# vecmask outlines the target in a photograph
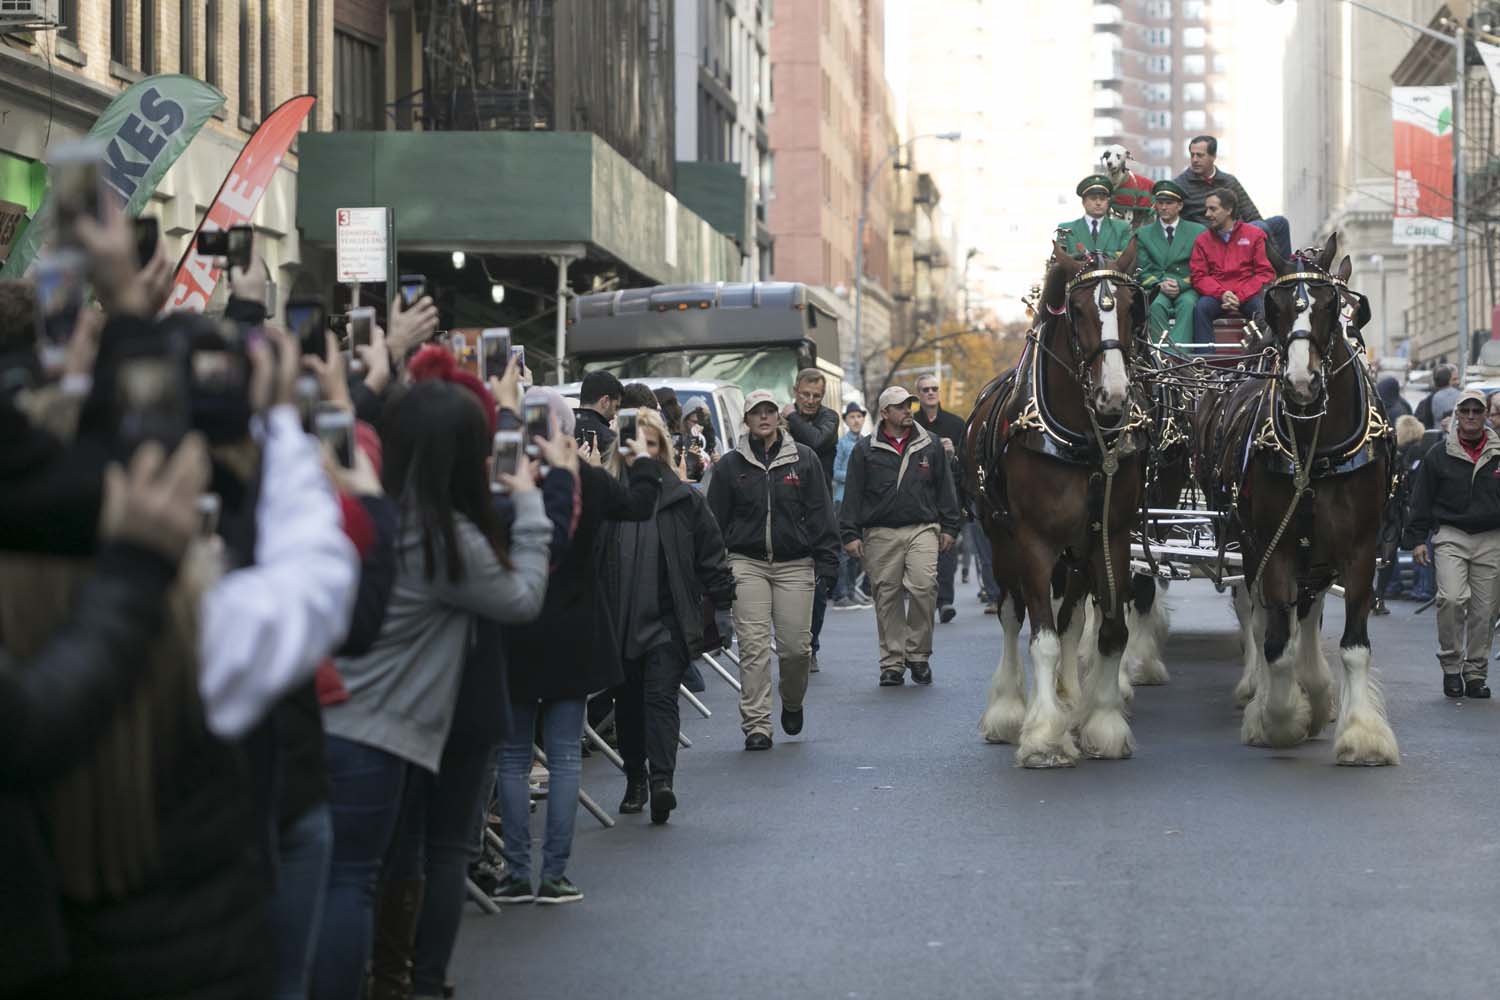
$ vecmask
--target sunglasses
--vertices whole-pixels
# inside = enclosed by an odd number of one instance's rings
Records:
[[[921,387],[918,391],[923,393],[932,392],[937,392],[939,391],[938,387]]]
[[[1467,406],[1458,408],[1455,411],[1461,415],[1471,416],[1482,415],[1486,412],[1483,408],[1476,406]]]

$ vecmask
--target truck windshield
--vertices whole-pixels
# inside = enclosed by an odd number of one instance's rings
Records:
[[[655,378],[687,378],[727,382],[739,386],[746,395],[758,389],[768,390],[781,402],[789,402],[791,390],[803,356],[794,345],[769,348],[739,351],[713,352],[676,351],[633,355],[620,358],[593,356],[581,360],[588,370],[604,369],[612,372],[623,382]]]

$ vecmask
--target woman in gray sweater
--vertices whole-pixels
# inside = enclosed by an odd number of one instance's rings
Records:
[[[321,1000],[356,1000],[361,993],[371,941],[375,885],[400,813],[403,787],[410,767],[436,772],[452,719],[466,651],[477,618],[516,624],[534,619],[542,607],[547,582],[551,526],[544,513],[532,463],[502,480],[515,508],[508,540],[498,523],[486,473],[493,417],[474,392],[447,381],[420,382],[388,406],[382,425],[385,452],[384,481],[400,512],[397,577],[380,637],[364,656],[336,661],[350,699],[324,711],[335,840],[312,993]]]

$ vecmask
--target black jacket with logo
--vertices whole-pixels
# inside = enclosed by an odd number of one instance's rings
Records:
[[[577,408],[575,412],[575,425],[574,436],[579,444],[589,443],[588,435],[593,434],[597,436],[597,452],[602,455],[615,441],[616,435],[607,422],[597,411],[587,408]]]
[[[728,552],[774,563],[813,557],[817,579],[828,580],[837,577],[839,563],[837,533],[830,496],[823,469],[816,455],[784,432],[779,435],[773,456],[765,464],[755,455],[747,434],[737,449],[720,459],[713,468],[708,489],[708,505],[721,529]]]
[[[1444,440],[1431,447],[1416,470],[1410,515],[1403,537],[1403,547],[1410,548],[1425,542],[1430,531],[1446,524],[1472,534],[1500,528],[1500,436],[1486,428],[1484,446],[1476,463],[1458,441],[1456,429],[1450,430]]]
[[[946,455],[937,438],[915,423],[908,442],[901,454],[881,437],[881,428],[857,443],[850,457],[840,518],[840,531],[844,543],[861,538],[868,528],[937,524],[941,532],[956,538],[961,528],[961,518],[953,478]]]
[[[824,469],[827,485],[831,487],[838,440],[840,433],[840,419],[837,413],[829,407],[821,406],[816,415],[811,418],[806,417],[794,406],[792,413],[787,418],[787,429],[798,443],[806,446],[814,452]]]

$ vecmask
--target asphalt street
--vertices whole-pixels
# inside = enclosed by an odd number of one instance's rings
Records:
[[[1231,606],[1206,583],[1173,584],[1168,687],[1137,689],[1132,723],[1139,747],[1133,759],[1044,772],[1014,768],[1012,747],[985,745],[976,730],[1002,635],[965,586],[957,621],[938,628],[932,688],[878,689],[873,611],[830,611],[801,737],[780,734],[770,753],[744,753],[735,693],[710,674],[706,721],[684,706],[684,729],[695,745],[681,752],[676,786],[681,806],[664,828],[632,815],[607,831],[581,811],[569,874],[587,895],[575,906],[513,908],[491,918],[469,907],[451,972],[462,997],[809,997],[1492,998],[1500,995],[1496,942],[1500,913],[1500,703],[1443,699],[1432,612],[1398,601],[1389,617],[1371,619],[1375,658],[1402,753],[1401,767],[1345,769],[1332,764],[1332,732],[1289,752],[1243,747],[1231,692],[1240,668]],[[624,781],[605,759],[585,760],[584,786],[613,812]],[[1322,637],[1335,677],[1343,608],[1331,598]]]

